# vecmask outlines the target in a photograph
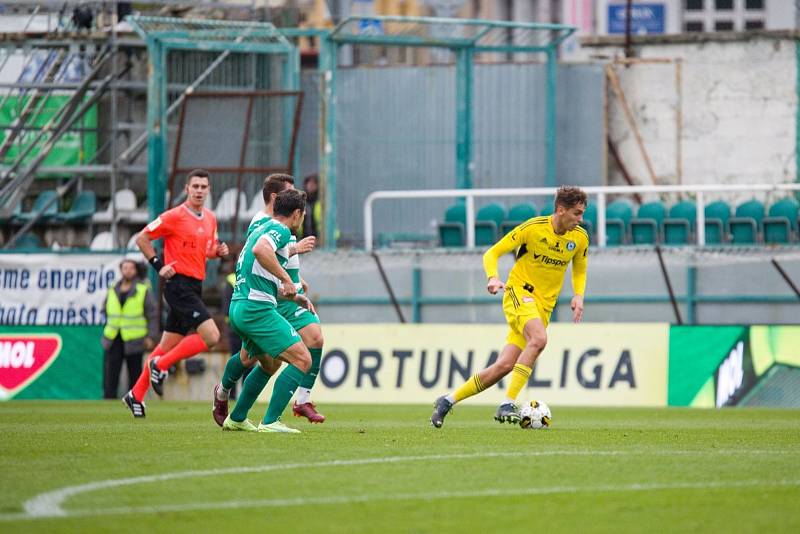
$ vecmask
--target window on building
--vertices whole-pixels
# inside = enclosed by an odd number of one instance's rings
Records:
[[[734,29],[734,25],[733,21],[725,20],[717,20],[714,24],[715,31],[731,31]]]
[[[685,9],[689,11],[704,10],[704,0],[685,0]]]
[[[745,30],[753,30],[764,29],[765,25],[763,20],[746,20],[745,23]]]
[[[745,0],[745,10],[764,10],[764,0]]]
[[[687,32],[704,32],[704,26],[702,21],[687,21],[684,26],[684,30]]]
[[[715,8],[718,10],[733,10],[733,0],[715,0]]]

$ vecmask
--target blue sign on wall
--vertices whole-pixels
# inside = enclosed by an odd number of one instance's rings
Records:
[[[665,9],[664,4],[650,3],[633,3],[631,9],[631,34],[660,34],[665,32]],[[608,34],[624,34],[626,27],[626,14],[627,8],[626,4],[608,5]]]

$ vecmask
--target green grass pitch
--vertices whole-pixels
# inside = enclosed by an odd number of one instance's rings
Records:
[[[800,412],[793,410],[727,409],[723,410],[567,408],[553,407],[553,428],[535,432],[493,422],[493,407],[462,404],[438,431],[429,425],[430,406],[321,406],[329,421],[313,426],[291,417],[286,422],[304,431],[298,435],[225,433],[212,422],[208,404],[149,401],[147,420],[134,420],[120,402],[0,402],[0,532],[340,532],[345,533],[540,532],[800,532]],[[260,404],[250,413],[256,420],[264,411]]]

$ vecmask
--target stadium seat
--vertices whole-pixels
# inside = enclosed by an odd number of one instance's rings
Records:
[[[133,191],[129,189],[122,189],[115,192],[114,197],[113,196],[116,206],[118,219],[123,219],[127,218],[136,211],[137,203],[135,195]],[[112,221],[112,204],[110,201],[105,210],[96,212],[92,217],[93,223],[103,223],[110,224]]]
[[[13,247],[15,249],[32,249],[43,248],[43,244],[39,236],[31,232],[27,232],[27,233],[17,239]]]
[[[618,199],[608,204],[606,211],[606,245],[611,246],[620,245],[626,243],[628,228],[632,217],[633,209],[631,202],[626,199]]]
[[[542,202],[542,208],[539,215],[542,216],[548,216],[554,213],[554,197],[545,197]]]
[[[692,231],[695,227],[697,214],[695,202],[689,201],[680,201],[672,206],[669,211],[668,217],[664,220],[663,227],[664,243],[668,245],[684,245],[689,244],[692,237]]]
[[[482,207],[478,211],[475,218],[475,246],[492,246],[498,239],[498,233],[506,214],[504,207],[499,204],[493,203]]]
[[[797,234],[798,228],[798,203],[793,199],[789,198],[785,198],[778,201],[771,206],[769,210],[768,216],[763,219],[763,224],[764,242],[772,244],[784,244],[789,243],[792,239],[792,233]]]
[[[721,244],[727,242],[727,233],[728,223],[730,216],[730,207],[725,201],[715,201],[705,206],[704,210],[705,222],[705,244]]]
[[[135,232],[137,233],[132,234],[126,246],[127,251],[128,250],[132,250],[139,251],[138,247],[136,243],[136,239],[138,238],[139,232]]]
[[[587,232],[591,238],[597,226],[597,206],[595,202],[589,201],[586,208],[581,225]]]
[[[79,224],[88,223],[92,218],[96,209],[96,197],[94,191],[81,191],[74,199],[69,211],[58,213],[54,219],[58,222],[69,224]]]
[[[250,220],[254,217],[256,213],[264,208],[263,196],[259,191],[252,199],[249,208],[244,212],[240,212],[239,217],[239,221],[245,222],[249,224]]]
[[[666,215],[666,209],[664,205],[661,201],[654,201],[645,203],[639,206],[636,217],[630,221],[632,243],[637,244],[655,244],[661,242],[661,228]]]
[[[752,244],[758,242],[759,232],[764,217],[765,211],[764,204],[757,200],[750,200],[739,205],[736,209],[735,216],[729,220],[729,230],[731,237],[731,242],[735,244]]]
[[[112,233],[108,231],[104,231],[99,233],[95,235],[90,244],[89,249],[92,250],[112,250],[116,248],[116,247],[113,241],[113,237]]]
[[[445,221],[438,225],[440,241],[441,247],[463,247],[465,244],[466,208],[464,202],[460,202],[448,208],[445,214]]]
[[[40,212],[43,214],[38,218],[38,222],[46,222],[54,218],[58,212],[58,203],[56,191],[43,191],[36,197],[32,209],[28,212],[22,212],[14,217],[14,223],[22,225],[37,217]],[[45,210],[45,206],[52,201],[52,202]]]
[[[510,232],[515,227],[531,218],[536,217],[536,208],[534,205],[527,203],[522,203],[511,207],[509,210],[505,220],[501,223],[501,232],[503,236]]]
[[[228,222],[232,220],[236,213],[236,208],[237,188],[229,188],[222,193],[213,211],[218,221]],[[238,192],[239,206],[239,213],[246,213],[248,209],[246,196],[244,191]]]

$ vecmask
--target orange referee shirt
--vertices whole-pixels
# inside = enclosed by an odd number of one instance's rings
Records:
[[[216,257],[217,253],[217,223],[213,212],[204,207],[200,216],[191,210],[185,203],[163,213],[144,228],[152,240],[164,237],[164,264],[173,264],[173,269],[179,274],[200,280],[204,280],[206,259]]]

